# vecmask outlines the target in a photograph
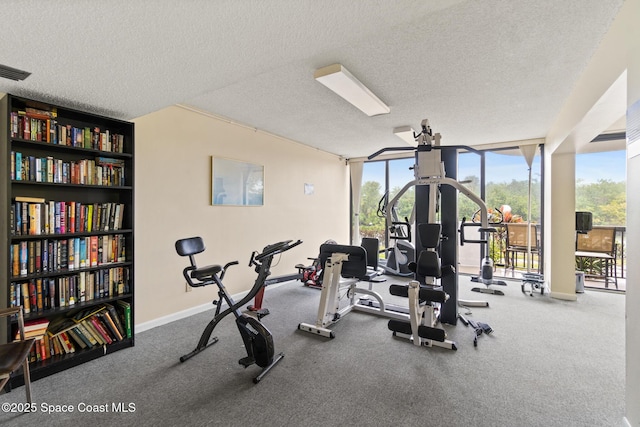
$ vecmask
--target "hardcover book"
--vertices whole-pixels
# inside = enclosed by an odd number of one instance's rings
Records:
[[[122,300],[118,300],[117,303],[121,310],[121,319],[125,327],[126,334],[127,338],[132,338],[131,311],[131,305],[127,302]]]

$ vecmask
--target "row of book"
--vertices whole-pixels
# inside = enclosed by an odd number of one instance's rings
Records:
[[[113,268],[90,271],[79,272],[73,275],[49,278],[37,278],[21,282],[10,282],[10,305],[18,306],[22,305],[25,313],[38,312],[59,308],[72,307],[79,303],[128,294],[130,290],[129,268],[125,267],[113,267]]]
[[[86,204],[74,201],[47,201],[43,198],[17,196],[11,205],[10,218],[10,235],[42,235],[76,233],[102,231],[121,230],[124,218],[124,204],[111,202]]]
[[[66,239],[49,239],[22,241],[10,245],[11,272],[13,277],[70,271],[106,265],[126,261],[126,237],[120,233],[113,235],[91,236]]]
[[[11,112],[11,137],[40,142],[99,150],[103,151],[120,153],[124,152],[124,135],[110,132],[107,128],[102,130],[98,127],[76,127],[69,124],[58,123],[56,112],[29,108],[25,109]]]
[[[30,322],[25,322],[25,334],[27,338],[35,338],[36,342],[32,349],[30,362],[43,361],[55,356],[73,353],[80,350],[106,346],[132,337],[130,302],[119,300],[113,305],[106,303],[79,311],[71,316],[58,317],[50,321],[46,319],[40,319]]]
[[[17,181],[25,181],[49,183],[109,186],[125,186],[125,160],[105,157],[98,157],[94,159],[85,159],[74,161],[66,161],[49,156],[45,157],[38,157],[24,154],[16,151],[11,151],[11,179]]]

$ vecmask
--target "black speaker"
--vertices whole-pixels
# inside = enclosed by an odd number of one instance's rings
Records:
[[[579,211],[575,213],[576,223],[576,230],[578,233],[585,234],[592,229],[592,212],[581,212]]]

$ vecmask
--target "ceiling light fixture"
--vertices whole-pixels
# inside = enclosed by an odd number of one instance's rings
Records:
[[[383,114],[389,114],[390,108],[385,104],[341,64],[334,64],[316,70],[314,74],[314,78],[353,105],[369,116],[373,116]]]
[[[0,77],[5,78],[16,81],[25,80],[31,73],[3,65],[0,64]]]
[[[397,127],[393,129],[393,133],[400,138],[412,146],[417,146],[414,135],[414,129],[409,126],[400,126],[402,127]]]

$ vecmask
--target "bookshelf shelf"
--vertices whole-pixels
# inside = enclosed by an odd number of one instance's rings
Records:
[[[109,345],[104,348],[100,347],[96,348],[80,350],[76,353],[72,354],[58,355],[46,360],[37,362],[31,362],[30,367],[31,381],[37,380],[76,366],[79,364],[88,362],[120,350],[133,346],[133,339],[127,338],[123,340]],[[24,378],[20,375],[12,380],[12,387],[18,387],[24,385]]]
[[[129,300],[133,297],[131,293],[110,297],[101,298],[83,302],[77,302],[75,305],[67,307],[58,307],[38,312],[33,312],[24,315],[24,320],[26,321],[59,316],[62,315],[106,303],[111,303],[122,299],[125,300]]]
[[[55,144],[48,142],[33,141],[15,137],[10,137],[13,146],[23,148],[31,147],[38,148],[43,148],[50,151],[51,153],[58,152],[66,152],[70,153],[74,152],[79,153],[95,154],[100,156],[105,155],[116,158],[131,158],[133,154],[124,152],[113,152],[81,147],[77,147]]]
[[[33,381],[134,345],[134,125],[128,122],[7,94],[0,101],[0,204],[0,307],[22,304],[25,308],[25,322],[38,338],[30,366]],[[15,335],[16,325],[12,320],[0,325],[0,342],[11,341]],[[6,386],[8,390],[23,384],[22,373],[17,373]]]
[[[132,265],[132,262],[120,262],[116,263],[102,264],[101,265],[76,269],[67,269],[45,273],[30,274],[24,275],[14,276],[10,276],[10,281],[19,281],[30,280],[40,278],[49,278],[61,276],[66,276],[71,275],[77,273],[88,272],[107,269],[111,268],[122,267],[127,267]]]
[[[133,187],[129,186],[106,186],[96,185],[82,184],[60,183],[39,182],[25,181],[12,181],[12,185],[22,186],[20,185],[29,186],[48,186],[63,187],[72,188],[89,189],[110,190],[133,190]]]
[[[62,234],[47,234],[35,235],[17,236],[13,235],[9,237],[12,241],[29,240],[36,240],[46,238],[62,238],[85,237],[93,235],[102,235],[125,234],[131,233],[134,231],[131,229],[124,229],[120,230],[108,230],[89,232],[64,233]]]

